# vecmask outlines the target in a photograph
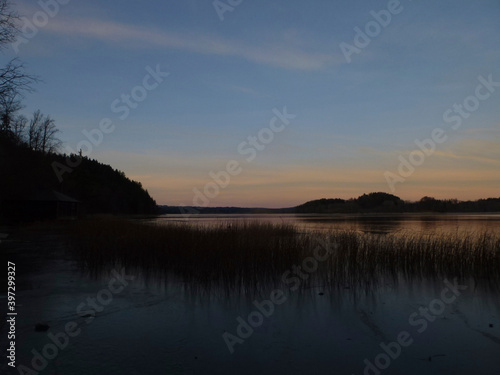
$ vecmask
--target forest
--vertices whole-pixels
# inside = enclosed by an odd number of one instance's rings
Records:
[[[0,174],[2,178],[0,189],[1,201],[27,199],[39,190],[54,190],[81,201],[83,213],[91,214],[100,213],[123,214],[140,214],[156,212],[156,203],[142,186],[140,182],[133,181],[126,177],[124,173],[110,166],[84,156],[76,155],[70,155],[73,159],[80,158],[79,165],[64,175],[64,179],[59,180],[53,168],[54,163],[65,163],[67,155],[41,149],[35,149],[27,143],[16,137],[9,131],[1,130],[0,135]]]
[[[474,201],[461,201],[457,199],[438,199],[426,196],[417,201],[405,201],[394,195],[381,192],[376,192],[368,194],[364,194],[356,198],[346,200],[337,198],[335,199],[322,199],[310,201],[296,207],[294,212],[301,213],[374,213],[421,212],[451,213],[494,212],[500,212],[500,198],[493,198],[481,199]]]

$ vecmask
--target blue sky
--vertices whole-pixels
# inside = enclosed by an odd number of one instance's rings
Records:
[[[210,206],[225,205],[283,207],[322,197],[352,198],[369,191],[389,191],[405,199],[418,199],[424,195],[445,198],[474,199],[499,195],[500,182],[500,87],[479,104],[456,132],[443,122],[443,113],[475,93],[479,76],[500,82],[500,2],[492,1],[299,1],[243,1],[219,18],[212,1],[72,1],[60,8],[28,43],[20,45],[18,55],[10,48],[1,56],[5,60],[17,55],[44,81],[26,99],[26,114],[38,108],[55,119],[65,145],[75,150],[84,137],[81,130],[97,129],[102,118],[111,118],[116,128],[88,153],[90,157],[109,164],[142,182],[159,204],[192,204],[195,189],[203,190],[212,180],[208,173],[225,170],[228,160],[237,160],[243,170],[207,202]],[[274,110],[285,108],[296,117],[249,163],[238,151],[238,145],[268,126]],[[142,83],[149,67],[170,73],[123,121],[112,110],[110,104]],[[387,10],[391,3],[399,10],[383,28],[348,63],[339,45],[344,42],[354,46],[355,27],[367,32],[366,26],[375,19],[370,12]],[[400,157],[408,158],[418,140],[429,138],[434,128],[447,128],[448,139],[440,145],[406,178],[398,172]],[[31,20],[42,9],[37,1],[14,1],[21,14]],[[400,178],[391,186],[387,179],[387,171]]]

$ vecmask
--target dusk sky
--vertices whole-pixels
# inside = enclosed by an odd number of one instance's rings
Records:
[[[97,133],[102,119],[110,119],[115,129],[82,153],[125,172],[128,177],[140,181],[159,204],[192,206],[196,188],[202,193],[208,184],[208,206],[288,207],[321,198],[349,198],[375,191],[389,192],[409,201],[424,197],[474,199],[500,196],[500,6],[499,0],[393,1],[310,1],[282,0],[270,1],[219,1],[219,14],[210,0],[155,1],[73,1],[61,6],[36,33],[29,31],[17,54],[10,47],[1,55],[4,62],[17,55],[31,72],[43,80],[25,100],[27,115],[37,109],[52,116],[61,132],[62,152],[76,151],[88,139],[81,131]],[[13,1],[19,12],[30,20],[43,8],[35,1]],[[227,186],[218,186],[209,173],[222,175],[232,159],[240,173],[231,176]],[[285,109],[290,118],[283,123],[276,115]],[[427,146],[426,152],[419,151],[418,142]],[[254,147],[248,137],[258,137]],[[127,103],[122,94],[131,96]]]

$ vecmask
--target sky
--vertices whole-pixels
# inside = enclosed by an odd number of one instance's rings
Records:
[[[131,1],[133,0],[12,1],[23,18],[23,37],[3,52],[1,59],[21,58],[29,72],[42,78],[34,93],[26,95],[24,113],[28,115],[38,109],[54,118],[67,153],[81,149],[85,155],[125,172],[128,177],[140,181],[159,205],[187,205],[267,207],[290,207],[318,198],[349,198],[376,191],[392,193],[406,200],[417,200],[424,196],[465,200],[500,196],[500,1],[494,0],[309,1],[287,0],[264,1],[234,0]]]

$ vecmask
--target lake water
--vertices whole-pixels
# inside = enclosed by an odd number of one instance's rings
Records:
[[[125,270],[128,279],[121,289],[110,294],[110,282],[120,268],[118,264],[91,275],[66,251],[65,242],[58,236],[39,235],[34,238],[24,238],[0,247],[3,256],[16,263],[18,316],[16,329],[17,363],[33,368],[34,351],[52,356],[50,333],[54,335],[64,331],[67,324],[76,323],[80,331],[37,373],[55,375],[105,374],[116,375],[183,374],[371,374],[419,374],[468,374],[483,375],[497,374],[500,367],[500,303],[498,289],[472,279],[452,280],[427,277],[412,279],[387,277],[370,287],[342,285],[335,289],[318,284],[306,290],[283,290],[285,296],[270,305],[272,290],[264,290],[258,295],[234,295],[198,290],[195,286],[132,270]],[[191,218],[190,225],[214,225],[255,220],[294,224],[306,231],[349,230],[378,234],[418,232],[439,234],[488,231],[498,233],[500,215],[404,215],[382,216],[282,215],[198,215]],[[181,215],[166,215],[142,220],[158,223],[186,221]],[[19,374],[2,361],[0,368],[2,374]],[[49,324],[49,332],[35,332],[34,327],[38,323]],[[1,348],[6,347],[6,324],[1,326]],[[100,301],[97,308],[90,307],[89,298]]]
[[[494,213],[492,214],[403,214],[381,215],[366,215],[292,214],[265,214],[261,215],[255,214],[241,215],[237,214],[191,215],[187,218],[182,215],[163,215],[153,218],[146,219],[146,221],[160,224],[171,222],[210,226],[240,222],[258,221],[263,222],[292,224],[305,231],[353,230],[364,233],[394,234],[399,233],[449,234],[458,233],[480,233],[485,232],[500,233],[500,214]]]

